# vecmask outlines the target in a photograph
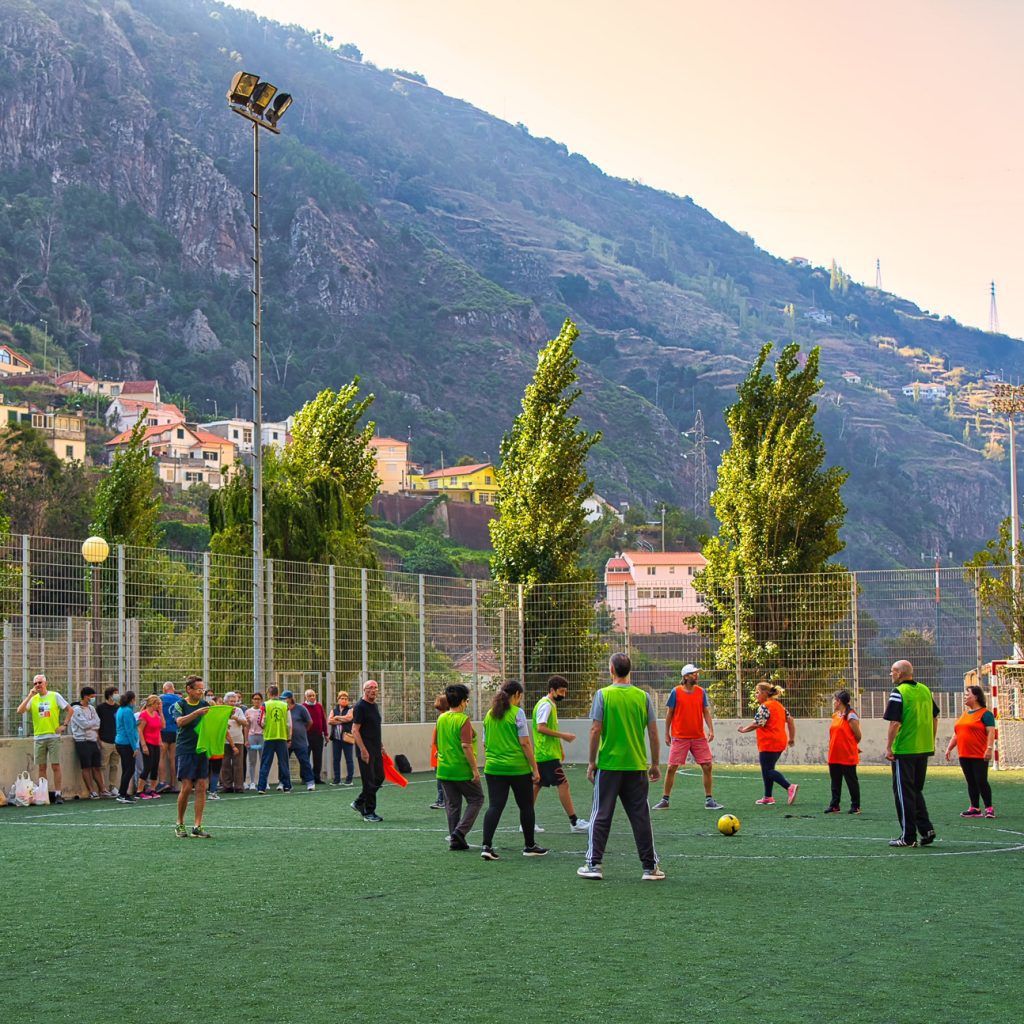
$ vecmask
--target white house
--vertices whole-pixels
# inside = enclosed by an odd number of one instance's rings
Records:
[[[948,395],[946,384],[931,382],[913,382],[902,387],[902,394],[920,401],[933,402],[945,399]]]
[[[614,618],[616,630],[628,630],[632,633],[694,632],[688,618],[706,610],[701,598],[693,583],[694,577],[708,564],[700,552],[649,552],[637,550],[623,552],[607,562],[605,572],[606,602]]]
[[[174,404],[146,401],[118,396],[111,403],[106,412],[105,417],[108,427],[120,433],[131,429],[146,410],[146,426],[160,426],[184,422],[185,418],[180,409]]]
[[[216,490],[223,485],[234,459],[235,447],[230,441],[183,422],[147,427],[144,437],[149,451],[157,460],[156,472],[161,482],[173,484],[184,490],[197,483],[205,483]],[[111,456],[130,442],[130,431],[124,431],[106,444]]]
[[[583,500],[582,506],[586,512],[585,518],[586,522],[594,522],[602,518],[605,513],[609,513],[622,522],[625,515],[617,509],[603,497],[595,493],[592,497]]]
[[[252,455],[254,450],[253,441],[255,426],[252,420],[234,418],[201,423],[200,428],[210,433],[231,441],[239,454]],[[282,450],[291,439],[286,423],[277,421],[264,421],[262,425],[263,447],[274,447]]]
[[[844,381],[850,384],[859,384],[863,381],[861,375],[851,371],[843,371],[841,376]]]

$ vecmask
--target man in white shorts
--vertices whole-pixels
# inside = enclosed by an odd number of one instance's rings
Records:
[[[677,770],[685,764],[689,754],[700,767],[703,777],[706,809],[724,809],[712,796],[712,755],[710,743],[714,738],[714,729],[710,706],[706,693],[698,684],[699,670],[694,664],[686,664],[681,671],[682,681],[669,696],[665,718],[665,743],[670,747],[662,799],[651,809],[656,810],[667,810]]]

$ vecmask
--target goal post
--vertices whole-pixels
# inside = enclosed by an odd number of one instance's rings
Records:
[[[982,673],[989,676],[992,710],[996,723],[993,765],[996,770],[1024,769],[1024,662],[995,660],[983,666]]]

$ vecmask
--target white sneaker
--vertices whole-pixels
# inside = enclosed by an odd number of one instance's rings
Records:
[[[308,792],[315,792],[315,784],[311,782],[307,784],[306,788]]]
[[[284,789],[283,784],[279,783],[276,787],[277,791],[283,791]]]
[[[217,793],[208,793],[207,798],[209,800],[217,801],[221,799],[220,795]]]
[[[601,864],[586,864],[577,869],[577,876],[587,879],[598,880],[603,880],[603,872]]]
[[[664,880],[666,876],[664,871],[658,866],[656,866],[652,869],[645,869],[642,874],[641,881],[657,881]]]
[[[589,832],[590,823],[587,819],[578,818],[575,825],[570,825],[570,831],[573,833],[585,833]]]
[[[542,833],[546,830],[538,824],[535,824],[534,829],[535,833]],[[520,824],[518,831],[521,832],[524,830]]]

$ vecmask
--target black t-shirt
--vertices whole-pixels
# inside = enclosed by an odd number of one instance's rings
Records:
[[[96,709],[100,720],[99,733],[99,739],[104,742],[112,744],[116,742],[116,714],[119,707],[115,704],[111,704],[104,701],[98,705]]]
[[[382,720],[378,704],[361,699],[355,705],[353,713],[353,724],[359,724],[363,743],[371,753],[379,753],[382,749]]]

